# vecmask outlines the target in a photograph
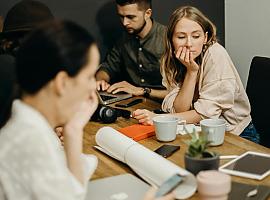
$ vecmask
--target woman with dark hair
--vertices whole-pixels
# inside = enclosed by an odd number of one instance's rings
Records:
[[[87,183],[97,164],[96,156],[82,154],[82,148],[83,128],[97,107],[95,72],[99,63],[99,54],[98,49],[93,39],[85,29],[69,21],[54,21],[36,30],[24,41],[17,54],[17,79],[22,92],[21,99],[13,101],[11,117],[6,124],[0,131],[0,199],[16,200],[21,199],[62,199],[67,200],[84,199]],[[56,126],[63,126],[64,148],[54,131]],[[154,200],[154,190],[150,190],[144,200]],[[174,195],[170,194],[159,200],[172,200]],[[5,116],[5,121],[9,116]],[[0,95],[2,90],[0,86]]]
[[[217,42],[216,35],[216,27],[206,16],[195,7],[187,6],[181,7],[174,11],[170,18],[167,31],[166,40],[166,48],[161,63],[161,69],[163,76],[163,84],[170,92],[165,98],[162,105],[163,111],[171,113],[187,121],[187,123],[196,123],[205,118],[221,118],[227,121],[227,130],[234,134],[239,135],[254,142],[259,143],[259,136],[255,128],[252,123],[250,113],[250,106],[248,98],[237,71],[230,57],[225,49]],[[138,110],[134,112],[134,117],[144,124],[152,124],[153,113],[146,110]]]
[[[55,21],[33,32],[22,45],[17,55],[17,79],[22,92],[21,100],[14,100],[12,107],[12,116],[0,132],[0,199],[79,199],[83,199],[87,182],[97,163],[97,158],[91,155],[87,156],[82,154],[82,142],[83,128],[96,108],[98,103],[95,91],[96,85],[94,76],[99,62],[99,52],[93,39],[86,30],[71,22]],[[52,127],[60,125],[64,126],[64,150]],[[3,198],[1,198],[1,194],[5,194]]]

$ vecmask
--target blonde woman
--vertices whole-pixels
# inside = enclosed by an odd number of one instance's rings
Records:
[[[259,138],[255,128],[251,121],[249,100],[236,69],[230,57],[224,48],[217,42],[215,25],[203,14],[197,8],[189,6],[181,7],[174,11],[170,18],[166,38],[166,49],[162,59],[161,68],[163,76],[163,84],[170,92],[165,98],[162,104],[162,110],[174,114],[190,123],[198,123],[201,119],[208,118],[222,118],[226,120],[227,124],[227,130],[237,135],[239,135],[255,142],[259,142]],[[136,110],[133,114],[136,119],[141,123],[146,124],[152,124],[152,117],[156,115],[148,110]]]

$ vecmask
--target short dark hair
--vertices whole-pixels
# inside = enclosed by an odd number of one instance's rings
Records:
[[[152,4],[151,0],[116,0],[116,3],[121,6],[132,4],[137,4],[139,8],[142,8],[140,9],[146,10],[150,8],[150,9],[152,8]]]
[[[17,75],[18,83],[22,91],[29,94],[33,94],[37,92],[51,80],[61,71],[65,71],[70,76],[75,76],[85,65],[87,61],[89,48],[94,42],[93,37],[89,34],[87,30],[76,24],[70,21],[64,21],[54,20],[34,31],[26,38],[18,52],[17,57]]]

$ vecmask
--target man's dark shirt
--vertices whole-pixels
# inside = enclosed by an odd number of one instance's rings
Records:
[[[125,33],[124,35],[113,48],[106,57],[104,62],[100,66],[99,70],[102,70],[108,73],[110,77],[110,83],[113,83],[124,80],[136,86],[144,87],[157,88],[164,88],[162,85],[162,77],[160,71],[160,60],[165,48],[164,41],[166,27],[162,25],[157,22],[153,21],[152,27],[150,31],[145,38],[141,39],[137,36]]]

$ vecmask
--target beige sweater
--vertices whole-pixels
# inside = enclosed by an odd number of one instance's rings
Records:
[[[192,105],[195,110],[201,115],[202,119],[207,118],[224,118],[227,122],[227,130],[239,136],[251,121],[250,110],[250,106],[248,98],[237,71],[232,62],[231,59],[225,49],[219,44],[215,42],[205,53],[199,74],[198,87],[199,98]],[[162,109],[167,112],[174,113],[173,102],[181,88],[179,85],[172,88],[167,88],[171,91],[164,99],[162,105]],[[164,78],[164,86],[168,85]]]

